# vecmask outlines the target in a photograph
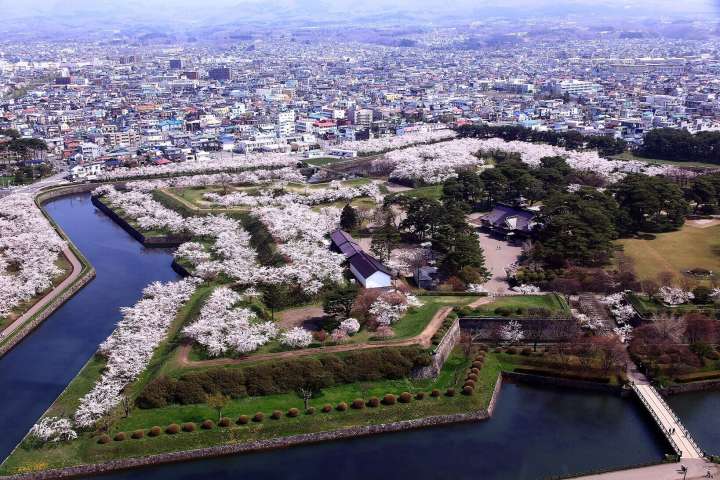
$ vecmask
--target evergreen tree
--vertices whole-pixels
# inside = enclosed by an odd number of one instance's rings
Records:
[[[356,210],[348,203],[343,208],[341,213],[340,222],[341,228],[347,231],[352,230],[358,226],[359,220]]]

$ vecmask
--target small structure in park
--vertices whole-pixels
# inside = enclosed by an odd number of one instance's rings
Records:
[[[389,270],[379,260],[364,252],[348,233],[342,230],[337,230],[331,233],[331,248],[335,251],[344,255],[348,259],[349,267],[358,282],[366,288],[382,288],[392,286],[392,278]]]
[[[416,269],[414,277],[416,285],[421,289],[430,290],[434,290],[438,287],[439,281],[439,271],[437,267],[431,266],[424,266]]]
[[[504,236],[515,236],[526,237],[530,235],[535,224],[536,212],[524,209],[516,208],[503,204],[497,204],[491,212],[480,218],[481,225],[494,233]]]

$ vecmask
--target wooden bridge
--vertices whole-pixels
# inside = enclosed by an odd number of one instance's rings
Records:
[[[653,386],[648,383],[632,383],[632,388],[645,407],[650,413],[676,452],[681,458],[688,459],[700,459],[704,458],[704,454],[693,439],[690,434],[673,411]]]

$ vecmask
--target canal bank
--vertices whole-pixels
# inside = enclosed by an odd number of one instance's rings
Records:
[[[212,460],[205,460],[184,464],[179,472],[173,465],[143,469],[142,474],[157,478],[183,478],[185,470],[201,473],[194,465],[214,472],[216,463],[228,469],[216,472],[221,477],[231,475],[247,463],[252,465],[256,456],[268,459],[257,471],[257,478],[310,478],[321,473],[311,467],[311,463],[327,467],[324,452],[358,470],[365,471],[371,468],[367,475],[400,474],[411,473],[420,478],[444,477],[444,472],[455,473],[465,462],[464,458],[472,458],[472,468],[464,478],[477,478],[477,471],[483,472],[482,478],[538,478],[544,476],[659,461],[665,449],[662,440],[658,439],[653,426],[645,424],[643,414],[631,402],[601,394],[510,385],[503,391],[497,411],[506,411],[507,417],[496,416],[492,421],[371,437]],[[60,217],[76,220],[86,214],[84,235],[91,238],[96,235],[94,221],[105,216],[94,211],[87,196],[74,199],[76,204],[59,200],[47,208],[57,207],[57,221],[62,224]],[[108,243],[99,238],[100,244],[88,247],[97,250],[90,259],[106,260],[108,256],[117,263],[135,262],[133,255],[143,256],[155,253],[141,247],[120,230],[119,235],[133,243],[138,248],[120,252],[112,250],[112,242]],[[145,280],[141,285],[127,286],[124,277],[118,276],[108,288],[134,288],[135,299],[150,280]],[[154,266],[172,276],[169,253],[165,252],[166,263]],[[396,461],[387,454],[404,454],[405,461],[399,465],[388,466]],[[453,466],[438,460],[435,456],[456,458],[457,463]],[[300,466],[282,466],[289,458],[298,458]],[[118,478],[135,478],[136,472],[117,473]],[[21,437],[37,418],[38,413],[25,425]],[[98,265],[98,278],[104,278],[107,272]],[[398,447],[393,440],[401,436],[405,442]],[[521,472],[515,468],[519,458],[524,468]],[[625,425],[618,427],[615,420],[625,418]],[[92,344],[92,352],[107,333]],[[93,309],[88,309],[88,317],[98,315]],[[574,399],[574,403],[568,404],[559,399]],[[119,317],[116,312],[109,329]],[[415,464],[421,464],[423,469],[415,471]],[[377,446],[384,447],[382,453],[374,450]],[[595,422],[596,417],[602,418],[602,425]],[[573,461],[558,457],[573,456]],[[506,418],[504,422],[497,423],[497,418]],[[517,394],[524,398],[512,401]],[[362,453],[378,456],[377,460]],[[53,323],[54,316],[46,324]]]

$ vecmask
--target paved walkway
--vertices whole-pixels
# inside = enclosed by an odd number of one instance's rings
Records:
[[[52,301],[66,288],[79,278],[82,270],[82,265],[78,258],[73,253],[68,246],[64,246],[62,252],[72,265],[72,272],[59,284],[34,304],[30,308],[0,332],[0,343],[3,339],[7,338],[18,329],[34,315]]]
[[[479,232],[478,235],[480,245],[484,251],[486,267],[491,272],[491,279],[483,285],[491,294],[505,294],[510,292],[505,269],[512,264],[517,261],[522,252],[522,247],[511,245],[506,241],[497,239],[492,237],[486,233]]]
[[[687,480],[704,479],[709,469],[714,478],[720,478],[720,469],[718,465],[709,463],[703,460],[696,459],[692,460],[684,460],[679,463],[671,463],[634,469],[624,470],[602,474],[585,476],[576,478],[583,480]],[[681,464],[688,468],[686,476],[681,470]]]
[[[653,386],[649,384],[633,384],[633,389],[645,406],[650,412],[667,438],[680,450],[682,459],[703,459],[703,453],[694,441],[689,433],[682,424],[679,419]]]
[[[430,346],[432,337],[442,324],[447,315],[452,311],[452,307],[448,306],[440,308],[418,336],[402,340],[392,340],[370,343],[346,344],[325,347],[311,348],[266,354],[250,355],[235,359],[224,358],[209,360],[193,361],[188,358],[192,345],[184,345],[179,348],[176,358],[179,365],[185,367],[200,367],[228,365],[254,361],[300,357],[322,353],[333,353],[389,347],[420,345],[426,348]]]

